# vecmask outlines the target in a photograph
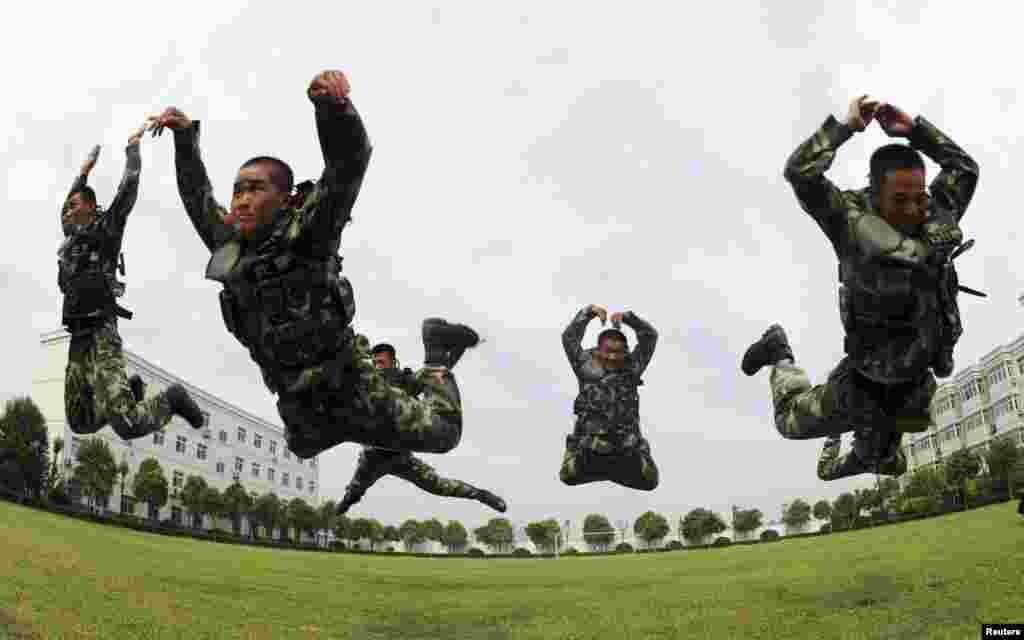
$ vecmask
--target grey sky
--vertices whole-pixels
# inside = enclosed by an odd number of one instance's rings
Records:
[[[699,13],[658,3],[588,3],[586,11],[548,3],[363,3],[344,9],[319,3],[176,3],[172,14],[149,19],[98,3],[29,4],[20,9],[20,25],[0,45],[8,64],[1,124],[8,218],[0,276],[6,294],[0,390],[28,394],[40,333],[58,327],[55,253],[61,239],[56,211],[90,145],[105,145],[91,180],[102,204],[109,203],[123,169],[125,140],[144,116],[172,103],[203,123],[203,153],[219,199],[226,203],[237,166],[252,155],[271,154],[291,161],[298,178],[318,177],[323,165],[305,87],[314,74],[329,67],[345,70],[376,150],[341,248],[357,299],[357,331],[395,344],[404,363],[416,367],[422,358],[418,323],[431,314],[469,323],[490,340],[459,363],[467,423],[461,446],[446,456],[423,456],[441,472],[494,490],[507,499],[513,521],[579,518],[595,510],[630,521],[649,508],[675,519],[693,507],[758,507],[774,520],[782,502],[798,497],[814,501],[875,479],[820,483],[813,472],[821,441],[784,441],[772,427],[767,372],[749,380],[738,371],[741,352],[773,321],[789,329],[798,360],[819,382],[842,355],[834,254],[823,234],[799,208],[781,173],[786,156],[831,113],[841,117],[851,96],[869,92],[933,121],[978,160],[982,177],[964,229],[979,245],[960,262],[961,281],[992,296],[961,302],[966,332],[956,353],[963,366],[1020,333],[1017,186],[1009,158],[1024,156],[1017,134],[1020,44],[1013,4],[974,9],[965,3],[828,3],[829,9],[740,2],[702,4]],[[120,326],[127,347],[206,390],[280,423],[257,369],[220,322],[216,284],[202,278],[208,256],[181,207],[174,176],[172,139],[143,139],[141,191],[126,232],[127,293],[122,303],[137,315]],[[640,395],[643,425],[662,475],[661,487],[649,494],[602,483],[570,489],[556,478],[576,387],[558,338],[573,314],[588,302],[638,312],[662,335]],[[396,479],[383,479],[352,512],[391,521],[434,516],[480,525],[494,514],[477,503],[434,498]],[[863,185],[870,151],[889,140],[874,126],[845,145],[830,176],[844,188]],[[346,444],[322,456],[323,494],[339,497],[353,470],[358,447]],[[584,342],[592,345],[600,326],[595,321]]]

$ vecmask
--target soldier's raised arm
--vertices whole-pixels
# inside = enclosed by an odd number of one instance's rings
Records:
[[[199,143],[200,124],[198,120],[192,120],[177,108],[169,107],[157,117],[154,126],[154,135],[159,135],[166,126],[174,131],[176,173],[179,193],[187,213],[202,241],[211,252],[224,241],[233,234],[233,228],[223,221],[227,211],[216,201],[200,152]]]
[[[119,233],[123,232],[127,218],[137,201],[141,168],[140,140],[147,128],[146,124],[130,135],[125,151],[126,155],[125,169],[116,194],[106,211],[104,217],[108,226]]]
[[[306,94],[315,106],[315,120],[325,168],[313,197],[317,198],[314,207],[307,201],[302,208],[300,222],[303,231],[336,235],[349,219],[363,180],[372,150],[367,133],[359,115],[348,96],[350,89],[347,79],[340,71],[326,71],[317,75],[310,84]]]
[[[79,173],[75,178],[61,206],[60,217],[63,231],[66,237],[70,231],[67,225],[67,217],[69,213],[69,201],[72,195],[83,187],[87,185],[88,175],[95,166],[100,152],[100,145],[96,145],[91,150],[85,161],[81,165]]]
[[[803,210],[811,216],[836,247],[846,221],[843,215],[845,209],[841,192],[824,174],[831,167],[840,146],[852,137],[854,131],[863,131],[878,106],[878,101],[862,95],[851,102],[846,122],[842,124],[831,114],[816,132],[799,146],[788,158],[784,172],[785,179],[790,183]]]
[[[949,212],[958,223],[965,213],[973,197],[979,177],[979,168],[976,162],[960,147],[922,116],[918,115],[913,121],[913,127],[908,138],[911,147],[915,148],[941,167],[941,171],[930,184],[931,199],[938,210]]]
[[[607,312],[604,308],[592,304],[584,308],[577,313],[562,334],[562,342],[565,353],[575,372],[583,353],[582,340],[589,322],[596,317],[601,317],[603,325],[607,319]]]
[[[636,373],[641,374],[646,370],[654,354],[658,338],[658,334],[654,327],[631,311],[621,314],[621,322],[632,329],[637,335],[637,345],[632,353],[633,366]]]

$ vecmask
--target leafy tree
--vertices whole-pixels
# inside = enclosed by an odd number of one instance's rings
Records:
[[[400,542],[402,539],[401,534],[398,528],[392,525],[385,525],[381,534],[382,540],[386,542]],[[392,546],[390,550],[394,550]]]
[[[951,487],[955,488],[966,507],[966,481],[976,476],[981,468],[981,458],[972,451],[962,448],[953,452],[946,461],[944,467],[946,481]]]
[[[224,504],[221,492],[215,487],[207,486],[202,493],[202,512],[210,516],[211,519],[215,521],[224,514]]]
[[[290,521],[297,533],[304,532],[310,536],[315,536],[318,523],[318,515],[315,509],[302,498],[297,497],[290,500],[287,508]]]
[[[413,519],[408,519],[399,526],[399,535],[405,546],[407,551],[412,551],[415,546],[423,543],[426,539],[424,527],[417,521]]]
[[[908,481],[903,493],[904,498],[926,497],[931,498],[940,496],[946,491],[946,482],[944,474],[936,466],[920,467],[915,470]]]
[[[492,518],[487,524],[474,530],[474,535],[476,539],[496,552],[499,552],[511,546],[515,538],[513,525],[507,518]]]
[[[857,506],[858,517],[864,511],[871,511],[881,508],[881,496],[877,490],[873,488],[860,488],[854,490],[854,495]]]
[[[586,543],[590,546],[593,551],[598,551],[605,552],[614,541],[615,533],[610,522],[607,517],[601,514],[591,514],[585,517],[583,525],[584,536]]]
[[[45,418],[35,403],[28,397],[20,397],[6,402],[3,412],[0,416],[0,464],[5,463],[10,472],[8,476],[16,486],[11,488],[19,493],[26,499],[41,499],[46,492],[49,461],[49,447]]]
[[[143,460],[133,479],[132,493],[136,499],[146,502],[149,506],[150,512],[155,518],[159,510],[167,503],[169,492],[169,484],[161,466],[155,458],[150,457]]]
[[[240,483],[236,480],[224,490],[223,495],[224,513],[231,521],[234,532],[236,536],[241,536],[241,529],[242,517],[249,513],[252,503],[252,499],[250,495]]]
[[[526,527],[526,535],[539,551],[554,551],[561,533],[561,528],[556,520],[550,518],[545,520],[529,523]]]
[[[121,462],[117,465],[117,473],[120,479],[120,497],[124,503],[127,496],[126,491],[126,480],[131,471],[130,466],[126,460],[122,458]]]
[[[670,527],[665,517],[652,511],[648,511],[637,518],[634,524],[634,532],[637,537],[643,540],[650,548],[655,542],[663,540],[670,530]]]
[[[833,530],[837,530],[842,527],[848,528],[852,527],[854,520],[859,514],[859,506],[854,495],[848,492],[844,492],[837,497],[832,505],[830,522],[832,523]]]
[[[322,503],[318,510],[318,529],[325,531],[329,531],[333,530],[338,516],[337,511],[337,502],[332,499]]]
[[[891,510],[899,498],[901,490],[899,482],[896,478],[890,477],[886,477],[879,482],[879,505],[883,511],[887,511]]]
[[[444,535],[441,541],[447,548],[449,553],[457,553],[467,545],[468,541],[468,533],[463,524],[457,520],[453,520],[448,523],[444,530]]]
[[[58,484],[63,484],[63,474],[61,470],[60,461],[61,454],[64,448],[64,440],[60,437],[55,437],[53,444],[53,452],[47,477],[47,494],[53,494]]]
[[[811,507],[808,503],[798,497],[788,505],[782,517],[783,522],[790,531],[799,530],[803,528],[811,519]]]
[[[282,539],[288,540],[292,539],[290,528],[291,529],[293,525],[291,518],[290,500],[286,498],[282,498],[278,500],[280,505],[279,514],[279,518],[277,524]]]
[[[369,518],[356,518],[351,521],[349,532],[350,539],[354,544],[363,539],[370,541],[372,550],[372,539],[371,524]]]
[[[679,527],[683,538],[690,544],[698,544],[705,539],[726,529],[725,523],[718,514],[703,508],[696,508],[687,513],[680,523]]]
[[[263,528],[267,535],[272,537],[274,528],[278,526],[281,514],[281,502],[277,495],[271,492],[259,496],[254,502],[251,508],[252,520],[253,524],[257,525]]]
[[[830,521],[832,516],[832,507],[829,501],[823,499],[815,503],[812,509],[812,514],[815,519],[825,521]]]
[[[1024,453],[1010,437],[1000,437],[990,441],[988,450],[985,454],[985,461],[989,469],[989,474],[1012,491],[1011,481],[1011,473],[1015,466],[1024,457]]]
[[[384,540],[384,533],[385,527],[379,520],[370,518],[369,521],[368,533],[369,533],[368,537],[371,543],[371,550],[376,550],[376,546]]]
[[[352,526],[352,521],[347,515],[341,515],[336,517],[334,524],[334,534],[336,539],[340,541],[350,541],[351,539],[350,534]]]
[[[199,528],[202,518],[205,513],[204,502],[205,492],[208,487],[207,483],[204,478],[196,475],[189,475],[186,479],[183,487],[180,493],[180,499],[183,505],[190,516],[194,527]]]
[[[755,508],[747,510],[736,510],[734,515],[733,528],[738,537],[745,538],[751,533],[762,526],[763,515],[760,510]]]
[[[421,523],[424,528],[424,535],[427,540],[438,542],[442,541],[444,530],[444,525],[436,518],[432,518]]]
[[[82,488],[83,494],[89,497],[93,506],[101,505],[105,507],[113,490],[117,475],[117,464],[109,445],[105,440],[94,436],[83,441],[78,453],[78,464],[74,470],[74,478]]]
[[[780,536],[778,532],[772,529],[765,529],[760,535],[760,540],[763,542],[767,542],[771,541],[778,540]]]

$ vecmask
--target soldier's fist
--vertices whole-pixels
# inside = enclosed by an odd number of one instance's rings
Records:
[[[101,147],[100,145],[95,145],[90,151],[90,152],[86,159],[81,166],[80,171],[81,175],[88,175],[95,166],[98,159]]]
[[[905,137],[909,136],[913,128],[913,118],[908,114],[892,104],[886,103],[878,107],[876,114],[876,118],[880,126],[889,137]]]
[[[322,72],[313,78],[307,90],[307,94],[310,100],[316,101],[319,99],[334,99],[338,101],[342,101],[346,100],[350,92],[350,84],[342,71],[332,70],[328,70]]]
[[[172,106],[167,108],[161,113],[147,118],[153,136],[162,135],[164,128],[169,128],[176,131],[188,129],[192,123],[188,116],[179,109]]]
[[[591,304],[589,307],[590,312],[594,314],[600,318],[603,326],[607,321],[608,313],[605,308],[595,304]]]
[[[864,131],[875,115],[881,101],[877,99],[866,94],[852,100],[849,105],[847,117],[847,125],[852,129],[856,131]]]

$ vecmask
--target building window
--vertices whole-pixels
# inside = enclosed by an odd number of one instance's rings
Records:
[[[282,474],[282,478],[281,482],[283,486],[290,486],[290,481],[289,483],[290,478],[290,474],[287,472],[283,472]]]
[[[301,476],[297,476],[296,479],[296,488],[301,490],[303,487],[303,481]]]
[[[128,495],[122,495],[121,497],[120,512],[123,514],[133,514],[135,509],[135,501],[133,497]]]
[[[255,448],[262,448],[262,436],[258,434],[254,434],[254,444]]]
[[[244,461],[242,458],[236,458],[235,463],[235,471],[236,473],[240,473],[243,471]]]
[[[275,469],[273,468],[268,468],[267,473],[267,477],[268,481],[273,482],[275,481]]]
[[[228,435],[226,431],[222,429],[219,433],[219,438],[221,442],[226,444],[228,441]]]
[[[183,454],[186,452],[186,438],[183,436],[178,436],[176,439],[176,452]]]
[[[196,457],[200,460],[207,460],[207,446],[202,444],[198,444],[196,451]]]
[[[225,469],[225,463],[223,462],[217,462],[216,465],[216,469],[217,473],[222,474],[224,473]]]
[[[182,488],[184,481],[184,476],[183,472],[179,471],[173,471],[173,477],[172,486],[175,488]]]
[[[203,421],[202,426],[208,426],[210,422],[210,416],[209,412],[205,411],[201,411],[203,417]]]
[[[276,455],[277,451],[277,442],[273,440],[272,439],[269,443],[269,451],[271,455]]]
[[[239,427],[237,431],[237,438],[238,442],[245,443],[246,441],[246,429]]]
[[[251,473],[253,477],[259,477],[260,473],[260,465],[261,464],[253,462],[252,465],[251,469]]]
[[[163,431],[157,431],[153,433],[153,444],[161,446],[165,443],[165,435]]]

